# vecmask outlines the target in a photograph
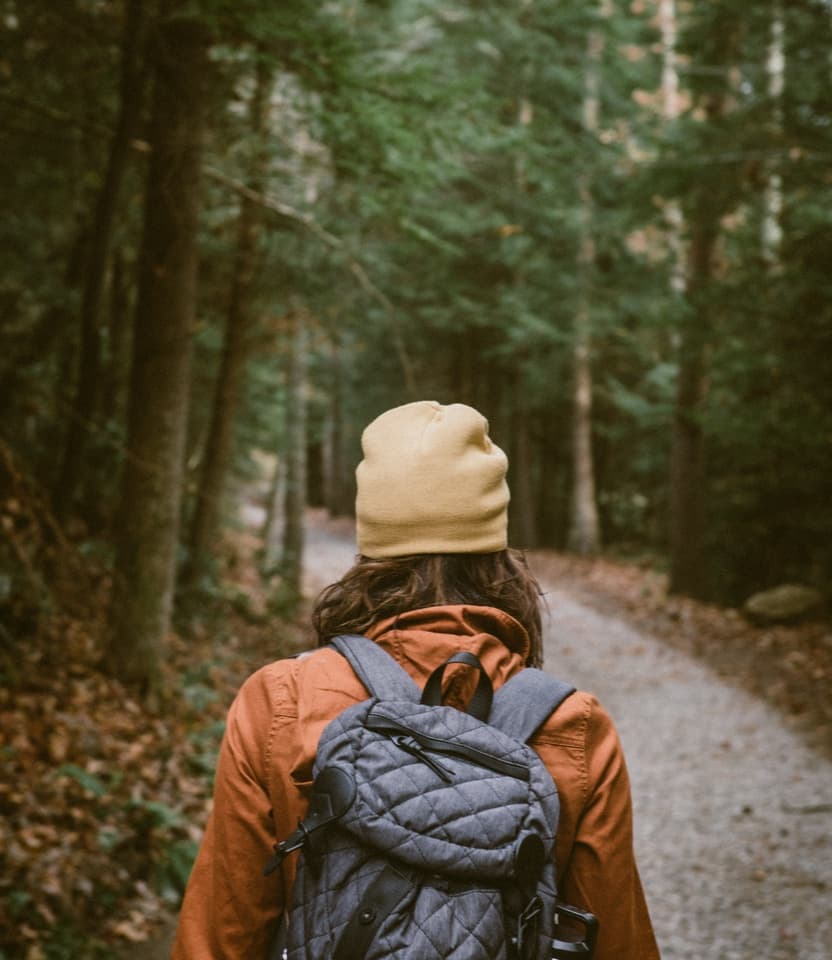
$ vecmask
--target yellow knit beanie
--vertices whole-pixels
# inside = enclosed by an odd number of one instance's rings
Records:
[[[460,404],[444,405],[431,401],[419,401],[394,408],[379,416],[365,430],[361,439],[364,458],[356,470],[357,486],[356,512],[358,548],[362,555],[375,559],[432,553],[491,553],[507,547],[507,509],[510,494],[506,483],[507,457],[488,437],[488,421],[473,408]]]

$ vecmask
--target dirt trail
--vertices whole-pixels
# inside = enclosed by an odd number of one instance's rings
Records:
[[[617,620],[580,603],[553,584],[545,584],[550,614],[546,635],[546,669],[597,695],[612,714],[624,744],[633,785],[638,859],[664,960],[831,960],[832,952],[832,764],[807,748],[789,731],[775,710],[713,675],[704,665]],[[349,529],[334,533],[313,519],[306,542],[307,586],[311,593],[338,577],[354,560],[354,545]]]

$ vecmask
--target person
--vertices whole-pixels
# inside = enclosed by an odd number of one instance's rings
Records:
[[[357,562],[341,579],[321,592],[312,614],[320,644],[341,633],[363,633],[393,655],[421,688],[434,668],[458,651],[468,651],[480,658],[496,689],[517,671],[542,664],[541,589],[519,553],[507,548],[507,457],[490,439],[486,418],[467,405],[418,401],[382,413],[362,434],[363,459],[356,470]],[[329,721],[345,708],[368,698],[365,690],[341,655],[327,647],[267,665],[246,680],[230,709],[218,763],[212,812],[183,900],[172,960],[266,960],[279,918],[290,897],[294,857],[270,878],[262,872],[275,844],[288,836],[305,814],[318,738]],[[597,915],[600,925],[595,960],[654,960],[658,953],[633,851],[631,794],[622,747],[610,717],[593,695],[578,691],[562,704],[531,741],[556,782],[562,804],[555,852],[559,894],[564,901]],[[472,670],[447,675],[444,702],[463,708],[472,692]]]

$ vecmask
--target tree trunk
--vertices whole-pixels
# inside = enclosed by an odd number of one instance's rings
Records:
[[[282,552],[279,567],[280,582],[274,603],[287,613],[293,613],[301,597],[301,589],[304,537],[304,519],[306,484],[306,357],[307,323],[306,308],[297,303],[292,306],[290,314],[289,346],[290,350],[287,384],[286,421],[286,464]]]
[[[521,403],[513,409],[511,439],[510,474],[511,497],[510,503],[511,515],[510,526],[512,547],[523,549],[531,549],[538,545],[535,487],[535,473],[532,457],[533,446],[530,435],[531,429],[530,414]],[[514,397],[518,397],[518,391],[513,391]]]
[[[701,416],[707,393],[707,367],[706,354],[711,324],[705,308],[699,307],[683,325],[679,347],[679,368],[672,428],[670,512],[671,521],[670,538],[670,591],[694,597],[703,597],[705,590],[703,558],[705,464],[705,447]],[[707,285],[713,273],[713,257],[719,230],[717,218],[706,211],[692,226],[688,288],[694,305],[701,289]]]
[[[339,332],[332,339],[331,354],[332,385],[325,434],[325,493],[327,510],[334,517],[351,515],[354,509],[355,490],[347,450],[348,431],[346,399],[350,388],[348,363],[346,363],[348,345]]]
[[[101,380],[100,309],[121,186],[129,159],[130,145],[140,118],[144,80],[143,63],[145,20],[142,0],[131,0],[127,5],[121,57],[120,107],[104,178],[96,203],[91,226],[80,312],[81,343],[79,351],[75,393],[61,467],[54,498],[57,514],[64,515],[72,508],[73,498],[83,476],[88,435],[96,414],[97,387]]]
[[[210,426],[205,445],[200,483],[189,536],[189,556],[183,579],[185,586],[191,587],[211,572],[212,560],[216,557],[226,478],[232,457],[234,421],[245,373],[248,350],[248,340],[253,318],[251,298],[263,208],[245,195],[241,201],[235,262],[225,325],[223,349]],[[271,87],[271,72],[259,61],[256,85],[250,108],[252,133],[257,143],[250,186],[252,191],[261,192],[263,185],[265,158],[262,144]]]
[[[782,101],[785,83],[785,61],[784,20],[782,0],[773,0],[768,51],[766,63],[767,91],[772,102],[771,127],[776,138],[782,137],[783,115]],[[764,261],[769,270],[776,271],[779,265],[782,240],[781,216],[783,204],[783,189],[782,176],[775,162],[769,161],[766,165],[761,232],[761,242]]]
[[[592,327],[590,306],[595,260],[592,186],[586,174],[580,174],[578,187],[581,210],[581,231],[577,264],[580,285],[579,300],[576,310],[573,349],[572,480],[570,521],[567,546],[570,551],[583,555],[595,554],[601,548],[600,525],[596,500],[595,475],[592,442],[592,399],[593,385],[591,359]],[[600,63],[605,41],[599,30],[591,30],[588,40],[584,79],[583,128],[588,138],[597,137],[599,126],[599,108]],[[601,11],[604,16],[608,5],[602,1]]]
[[[126,384],[129,376],[131,331],[129,320],[130,304],[131,300],[129,282],[123,256],[118,249],[113,256],[108,323],[108,360],[102,395],[102,407],[112,421],[122,422],[126,401]]]
[[[537,504],[537,513],[538,545],[548,547],[560,547],[564,544],[568,512],[568,480],[566,466],[568,460],[564,449],[566,442],[546,428],[538,432],[536,459],[538,466],[538,479],[536,492]],[[562,417],[556,417],[555,422],[560,421]]]
[[[582,555],[590,555],[600,550],[600,525],[596,500],[594,464],[592,445],[592,375],[590,355],[590,337],[583,318],[579,317],[576,321],[577,328],[573,350],[572,473],[572,486],[570,520],[567,546],[570,551]]]
[[[351,508],[344,491],[345,487],[344,413],[342,390],[339,384],[333,383],[325,429],[325,456],[324,460],[325,480],[325,502],[329,514],[334,517],[347,515]]]
[[[325,507],[324,442],[320,439],[310,440],[307,446],[306,459],[306,502],[308,506],[315,508]]]
[[[661,90],[662,115],[665,121],[671,122],[677,118],[679,113],[679,88],[676,47],[676,7],[675,0],[659,0],[658,13],[662,54]],[[675,200],[670,199],[667,203],[664,211],[667,228],[668,247],[672,258],[671,275],[671,289],[680,294],[684,292],[686,283],[683,238],[684,223],[680,204]]]
[[[152,694],[158,686],[164,640],[171,618],[178,538],[188,404],[197,265],[196,235],[198,218],[203,89],[207,68],[207,36],[197,23],[173,19],[160,28],[154,51],[155,81],[150,138],[152,148],[147,185],[138,300],[135,314],[127,441],[128,453],[125,469],[113,597],[110,666],[119,677]]]
[[[97,405],[102,424],[121,425],[126,419],[130,362],[131,325],[130,308],[131,299],[130,282],[125,269],[123,256],[119,250],[114,250],[112,262],[106,325],[107,356],[102,368],[100,399]],[[108,475],[113,460],[114,443],[111,439],[108,445],[99,444],[87,455],[87,464],[84,474],[80,510],[84,519],[100,534],[106,530],[111,536],[117,495],[117,476]]]
[[[271,577],[275,554],[275,547],[283,520],[283,509],[285,498],[285,462],[282,456],[278,456],[275,460],[274,469],[270,484],[264,520],[261,532],[263,543],[261,570],[265,577]]]
[[[733,200],[724,192],[715,196],[712,187],[704,185],[695,191],[690,215],[690,239],[686,285],[689,310],[682,322],[679,339],[677,384],[672,426],[670,468],[670,591],[698,598],[706,597],[706,582],[704,561],[706,468],[705,439],[702,421],[708,389],[708,348],[713,326],[712,306],[706,299],[715,271],[715,255],[722,217]],[[725,88],[711,93],[706,100],[706,122],[714,122],[724,115],[729,103],[729,68],[735,62],[739,31],[738,25],[728,20],[718,24],[719,34],[715,61],[725,68]]]

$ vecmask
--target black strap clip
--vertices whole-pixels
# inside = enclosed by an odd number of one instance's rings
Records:
[[[280,866],[289,854],[305,846],[312,834],[341,817],[351,806],[355,796],[356,788],[353,778],[343,769],[336,767],[330,767],[323,770],[316,778],[306,817],[286,839],[274,847],[274,852],[264,869],[264,875],[269,876]]]
[[[311,832],[302,821],[295,830],[283,842],[274,845],[274,853],[267,863],[263,872],[265,876],[269,876],[281,865],[288,855],[304,846]]]

